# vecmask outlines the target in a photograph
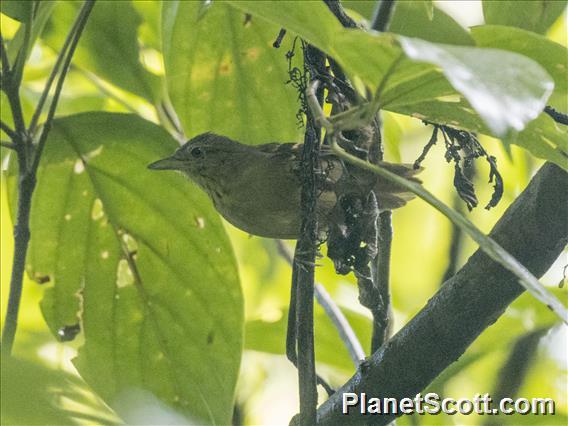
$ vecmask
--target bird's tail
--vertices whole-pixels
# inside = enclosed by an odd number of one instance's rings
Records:
[[[378,202],[380,210],[392,210],[403,206],[409,201],[413,199],[415,195],[407,190],[403,187],[384,178],[378,177],[375,188],[375,192],[378,198]],[[420,168],[415,169],[412,164],[397,164],[385,162],[379,162],[378,166],[407,179],[412,182],[421,183],[420,179],[415,176],[424,169]]]

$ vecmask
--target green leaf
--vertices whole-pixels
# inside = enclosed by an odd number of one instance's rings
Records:
[[[129,1],[103,1],[97,3],[90,16],[73,59],[74,64],[95,73],[99,77],[154,104],[159,101],[160,93],[160,82],[159,78],[144,68],[140,61],[140,57],[137,31],[142,21],[140,17]],[[59,2],[53,13],[47,33],[43,38],[49,46],[57,50],[61,47],[66,36],[72,25],[81,3],[71,2]]]
[[[30,34],[30,37],[25,47],[26,51],[26,60],[31,53],[31,47],[42,32],[52,12],[55,5],[55,1],[43,1],[38,4],[37,12],[34,17]],[[11,64],[13,64],[20,50],[26,42],[25,38],[26,26],[22,24],[14,36],[9,42],[7,46],[7,53]],[[32,5],[32,2],[27,2],[27,4]]]
[[[483,8],[483,12],[486,24],[492,24],[512,26],[539,33],[544,34],[548,29],[560,16],[566,7],[567,2],[564,0],[541,0],[537,1],[531,0],[502,0],[498,1],[492,0],[485,0],[482,2]]]
[[[291,36],[287,36],[279,49],[272,48],[272,44],[281,28],[256,18],[245,20],[244,14],[220,2],[214,2],[204,15],[202,11],[202,2],[169,1],[163,3],[162,18],[162,38],[167,85],[170,99],[181,122],[186,135],[191,136],[208,131],[220,133],[249,144],[264,143],[271,141],[296,141],[299,136],[296,115],[299,107],[296,90],[285,82],[289,80],[285,55],[292,42]],[[301,55],[299,47],[297,54]]]
[[[33,15],[34,2],[27,0],[3,0],[0,4],[1,13],[9,17],[22,23],[26,23],[30,21]]]
[[[1,367],[2,380],[1,419],[2,425],[67,425],[78,424],[78,420],[85,424],[103,424],[108,425],[121,424],[120,420],[103,404],[96,398],[84,383],[76,377],[66,372],[51,369],[36,363],[12,357],[3,357]],[[65,408],[70,406],[69,402],[73,403],[73,412]]]
[[[553,86],[550,76],[535,62],[518,54],[501,50],[463,47],[431,43],[423,40],[385,34],[373,34],[358,30],[344,30],[324,4],[317,2],[296,3],[292,2],[273,3],[269,2],[231,1],[231,5],[268,20],[297,33],[336,59],[351,77],[358,76],[372,91],[383,83],[381,105],[388,109],[394,101],[400,106],[427,101],[433,103],[440,102],[439,98],[463,94],[495,136],[503,136],[513,131],[519,131],[542,110]],[[403,60],[393,72],[393,63],[404,55],[413,61]],[[390,78],[384,80],[388,73]]]
[[[568,51],[565,47],[535,33],[517,28],[502,26],[483,25],[472,28],[472,34],[478,46],[507,50],[521,54],[532,59],[541,65],[554,80],[555,86],[549,102],[553,106],[563,111],[568,111],[568,76],[567,63]]]
[[[344,344],[339,337],[338,331],[320,306],[316,305],[315,314],[315,343],[316,361],[335,367],[348,374],[354,372],[355,366]],[[285,354],[285,346],[288,310],[284,310],[281,317],[276,321],[252,320],[246,322],[245,331],[245,349],[283,355]],[[370,346],[372,325],[369,318],[348,309],[341,309],[367,353]]]
[[[474,45],[474,41],[468,32],[452,18],[440,9],[433,7],[431,2],[417,1],[401,1],[396,3],[393,15],[389,24],[388,31],[394,33],[409,37],[415,37],[431,42],[461,45]],[[427,7],[430,2],[431,10]]]
[[[402,37],[400,41],[407,56],[417,61],[424,61],[439,66],[452,86],[465,96],[470,104],[483,119],[493,135],[501,137],[513,131],[521,131],[527,123],[536,118],[543,109],[553,89],[554,84],[547,72],[531,60],[519,54],[496,49],[484,49],[435,44],[421,40]]]
[[[152,393],[168,406],[200,422],[225,424],[230,421],[235,386],[242,348],[243,303],[234,256],[221,222],[205,194],[177,174],[152,172],[146,168],[148,163],[170,154],[178,145],[162,128],[133,115],[105,113],[86,113],[55,120],[42,158],[31,219],[32,240],[27,261],[29,274],[34,278],[47,277],[53,285],[47,290],[41,306],[49,327],[62,338],[74,324],[80,324],[85,340],[75,364],[82,377],[113,407],[118,394],[129,388],[138,388]]]

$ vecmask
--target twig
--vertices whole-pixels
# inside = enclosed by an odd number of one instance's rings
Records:
[[[19,95],[19,82],[15,85],[14,74],[10,73],[9,89],[6,93],[11,105],[17,132],[21,133],[23,139],[14,140],[19,166],[18,193],[18,203],[14,233],[14,254],[9,296],[2,338],[2,354],[11,355],[16,330],[22,290],[23,277],[26,257],[30,235],[29,222],[32,196],[35,188],[37,171],[43,148],[48,135],[68,68],[76,46],[94,4],[94,0],[86,0],[77,18],[79,22],[71,45],[66,57],[65,63],[57,84],[46,122],[43,128],[36,152],[31,160],[31,137],[27,132],[23,120]]]
[[[568,125],[568,115],[563,113],[559,112],[552,107],[547,105],[544,109],[545,114],[546,113],[558,123],[565,125]]]
[[[0,35],[0,52],[2,67],[2,71],[6,76],[10,71],[10,65],[4,40],[1,34]]]
[[[32,117],[29,127],[29,133],[33,134],[36,128],[40,116],[56,76],[59,72],[60,67],[64,59],[68,49],[76,33],[80,20],[77,19],[70,30],[58,55],[56,61],[47,81]]]
[[[5,132],[12,141],[15,141],[18,137],[15,131],[8,126],[7,124],[0,120],[0,129]]]
[[[352,392],[358,395],[362,394],[400,399],[408,397],[413,398],[447,367],[458,359],[477,337],[503,314],[507,308],[523,291],[516,277],[490,258],[479,248],[461,270],[438,290],[422,310],[401,330],[366,361],[352,378],[335,394],[318,408],[318,425],[351,424],[364,424],[370,417],[360,415],[358,407],[347,415],[342,414],[343,395]],[[548,163],[541,168],[528,186],[507,210],[492,231],[490,235],[527,266],[535,276],[542,276],[562,252],[568,241],[568,174],[556,165]],[[374,425],[385,425],[392,421],[393,416],[377,415],[372,418]]]
[[[281,28],[278,35],[276,39],[273,43],[273,47],[275,48],[279,48],[280,47],[284,37],[286,34],[286,30],[285,28]]]
[[[80,38],[87,21],[87,19],[94,5],[96,0],[86,0],[81,10],[77,19],[79,23],[76,28],[75,35],[69,47],[68,53],[66,56],[61,73],[57,82],[54,95],[48,111],[48,114],[42,130],[34,157],[34,161],[32,166],[32,170],[36,171],[49,133],[51,129],[51,126],[66,76],[70,66],[71,61]]]
[[[355,366],[357,367],[365,357],[365,353],[354,331],[351,327],[347,319],[337,305],[333,300],[322,284],[316,282],[315,289],[315,293],[316,299],[331,320],[338,332],[341,339],[347,348]]]
[[[387,31],[394,8],[395,4],[395,0],[381,0],[378,4],[376,8],[372,19],[371,28],[374,30],[381,32]]]
[[[378,254],[373,272],[373,280],[378,290],[378,296],[374,302],[380,305],[373,311],[374,315],[371,351],[372,353],[379,349],[389,338],[392,327],[392,310],[390,300],[390,264],[392,240],[393,236],[392,227],[392,212],[387,210],[380,213],[379,218],[379,223]]]
[[[346,28],[356,28],[357,24],[344,10],[340,1],[338,0],[324,0],[325,3],[333,14],[334,14],[341,24]]]
[[[322,284],[316,282],[315,287],[315,298],[322,307],[327,315],[330,319],[337,330],[341,339],[348,350],[356,368],[365,357],[365,353],[355,333],[344,314],[339,307],[327,292]],[[292,266],[293,258],[282,240],[276,240],[276,243],[279,254]]]
[[[522,264],[494,240],[484,234],[469,220],[449,207],[420,185],[410,181],[391,172],[349,154],[338,145],[334,137],[332,137],[332,151],[338,156],[347,161],[393,182],[415,194],[443,214],[471,237],[489,257],[517,276],[520,284],[534,297],[546,305],[561,319],[568,324],[568,311],[559,300],[546,289],[540,283]]]
[[[14,143],[6,141],[0,141],[0,146],[10,149],[14,150],[16,149],[16,145]]]

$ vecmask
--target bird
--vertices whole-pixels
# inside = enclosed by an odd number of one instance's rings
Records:
[[[301,218],[300,198],[301,194],[301,183],[300,166],[303,143],[270,143],[259,145],[244,144],[225,136],[208,132],[196,136],[178,148],[172,155],[149,164],[148,168],[152,170],[172,170],[180,172],[195,183],[208,194],[215,208],[229,223],[250,234],[266,238],[283,239],[296,239],[300,238]],[[348,192],[365,194],[374,189],[380,210],[391,210],[404,206],[413,196],[403,188],[387,180],[362,171],[357,173],[346,167],[327,145],[322,145],[319,156],[317,213],[320,229],[325,231],[333,219],[333,212],[339,198]],[[408,164],[396,164],[379,161],[379,166],[415,182],[421,182],[415,176],[420,170]]]

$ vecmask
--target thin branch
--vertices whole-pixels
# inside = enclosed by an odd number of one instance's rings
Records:
[[[37,170],[43,149],[48,136],[62,90],[69,67],[76,48],[87,21],[89,15],[94,5],[96,0],[86,0],[81,10],[77,19],[78,25],[66,56],[61,73],[57,82],[54,94],[42,132],[40,136],[35,154],[33,160],[32,171]]]
[[[16,145],[14,143],[5,141],[0,141],[0,146],[10,149],[14,150],[16,149]]]
[[[568,324],[568,311],[558,299],[551,293],[528,271],[526,267],[494,240],[484,234],[469,220],[449,207],[420,185],[397,175],[387,170],[360,159],[347,153],[337,143],[332,137],[332,151],[337,155],[347,161],[399,185],[413,193],[443,214],[471,237],[488,256],[516,275],[521,285],[534,297],[546,305],[561,319]]]
[[[9,356],[12,350],[16,331],[22,291],[23,278],[26,257],[30,235],[29,223],[32,197],[36,182],[36,175],[41,155],[51,124],[69,65],[75,49],[94,3],[94,0],[86,0],[77,19],[80,22],[65,61],[63,70],[59,78],[53,100],[51,104],[46,123],[43,128],[37,150],[33,158],[33,164],[29,167],[31,151],[28,146],[31,142],[31,138],[27,131],[23,122],[23,116],[18,117],[16,113],[21,113],[21,107],[19,95],[19,82],[16,86],[11,79],[10,89],[7,93],[12,109],[16,126],[16,131],[23,135],[24,140],[16,140],[16,150],[19,167],[18,192],[18,203],[16,221],[14,228],[14,254],[9,296],[2,338],[2,353]]]
[[[15,141],[18,137],[15,131],[8,126],[7,124],[0,120],[0,129],[5,132],[12,141]]]
[[[309,109],[306,113],[306,128],[300,166],[301,182],[301,214],[302,220],[300,237],[297,243],[293,267],[297,281],[297,292],[296,302],[297,355],[298,365],[300,400],[300,425],[312,426],[316,420],[317,395],[315,363],[313,317],[313,310],[315,259],[317,249],[318,223],[316,214],[317,192],[317,184],[316,171],[319,166],[318,162],[321,131],[314,120],[312,113]],[[315,80],[325,67],[325,57],[319,50],[308,44],[304,52],[304,61],[310,72],[311,78]],[[319,104],[323,103],[323,87],[317,94]]]
[[[315,298],[322,307],[327,315],[330,319],[337,330],[341,339],[348,350],[356,368],[365,357],[365,353],[353,329],[345,316],[339,307],[327,292],[322,284],[316,282],[315,287]],[[277,249],[280,255],[291,265],[293,264],[293,257],[285,245],[282,240],[276,240]]]
[[[369,417],[361,417],[358,406],[348,415],[342,414],[343,395],[347,393],[363,394],[398,399],[413,398],[426,387],[446,368],[458,359],[478,336],[501,316],[509,305],[524,291],[515,276],[478,249],[461,270],[440,288],[423,309],[402,329],[364,363],[355,375],[318,409],[318,425],[363,423]],[[555,164],[547,163],[541,168],[525,190],[506,211],[492,231],[490,235],[525,265],[535,276],[542,276],[560,255],[568,242],[568,174]],[[392,415],[373,416],[373,424],[385,425],[392,421]]]
[[[372,19],[371,28],[376,31],[383,32],[387,31],[394,8],[395,4],[395,0],[381,0],[378,4],[376,8]]]
[[[380,213],[378,226],[379,230],[378,237],[378,254],[373,272],[373,280],[378,290],[378,296],[375,302],[380,306],[374,310],[373,334],[372,338],[371,353],[375,352],[389,339],[392,327],[392,310],[390,300],[390,273],[391,249],[393,236],[392,225],[392,212],[387,210]]]
[[[546,113],[558,123],[565,125],[568,125],[568,114],[566,114],[559,112],[552,107],[547,105],[544,109],[545,114]]]
[[[57,57],[56,61],[47,81],[31,120],[28,130],[30,134],[33,134],[35,130],[45,103],[46,102],[53,83],[60,69],[72,40],[75,38],[75,34],[79,26],[81,20],[77,19],[74,23],[66,38],[62,47]]]
[[[9,59],[7,55],[6,44],[5,46],[4,40],[0,32],[0,52],[2,67],[2,72],[4,76],[9,74],[11,69]]]
[[[331,320],[338,332],[341,339],[348,350],[353,362],[356,367],[365,359],[365,353],[354,331],[351,327],[347,319],[337,305],[333,300],[322,284],[316,282],[315,289],[315,293],[316,299]]]

